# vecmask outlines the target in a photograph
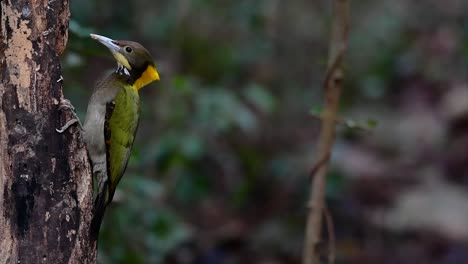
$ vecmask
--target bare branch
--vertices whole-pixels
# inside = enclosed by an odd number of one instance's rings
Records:
[[[333,0],[333,17],[328,65],[326,76],[324,83],[325,101],[325,105],[322,117],[322,125],[319,140],[317,154],[317,160],[312,170],[313,175],[311,185],[311,192],[308,204],[309,210],[306,229],[303,257],[303,264],[315,264],[319,263],[319,254],[318,250],[321,236],[322,218],[325,208],[326,177],[329,157],[335,140],[337,114],[339,104],[339,100],[344,76],[343,69],[343,62],[347,46],[348,33],[349,29],[349,9],[347,0]],[[331,256],[331,261],[334,261],[334,252]],[[334,242],[334,237],[329,239]],[[330,232],[329,236],[335,235]]]

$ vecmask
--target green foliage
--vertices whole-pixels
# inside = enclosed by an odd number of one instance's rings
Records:
[[[118,188],[117,200],[106,215],[99,245],[100,263],[160,263],[184,242],[191,241],[214,263],[228,263],[222,256],[241,255],[227,240],[237,238],[245,243],[240,246],[250,253],[248,260],[240,263],[298,263],[303,234],[306,199],[309,188],[309,172],[312,165],[323,99],[322,85],[327,61],[329,6],[316,1],[184,0],[137,1],[81,0],[72,2],[68,48],[62,59],[65,94],[74,104],[80,117],[84,117],[88,98],[99,75],[115,66],[110,54],[87,36],[91,32],[121,39],[137,40],[151,51],[162,80],[141,90],[142,112],[139,129],[128,168]],[[416,140],[391,130],[402,127],[405,132],[421,125],[424,137],[450,122],[444,119],[448,108],[443,98],[446,88],[454,86],[452,77],[465,88],[463,71],[468,54],[466,21],[457,16],[466,6],[445,15],[430,10],[421,3],[382,1],[354,1],[352,5],[353,20],[338,127],[339,140],[333,155],[327,190],[327,196],[337,224],[337,245],[345,248],[337,251],[338,256],[352,252],[357,256],[369,256],[361,251],[364,240],[356,242],[355,233],[372,232],[376,223],[357,215],[369,215],[366,205],[360,204],[372,193],[387,195],[387,184],[359,184],[360,177],[383,179],[386,175],[373,175],[381,170],[389,174],[407,174],[395,170],[412,158],[421,163],[426,156],[437,157],[441,153],[431,153],[413,157],[421,149],[440,149],[440,145],[425,146],[418,131]],[[437,117],[438,126],[431,126],[427,116],[404,121],[414,109]],[[418,146],[405,153],[401,150],[412,147],[406,141],[417,142]],[[355,263],[375,262],[356,257]],[[385,255],[381,249],[369,255]],[[398,263],[405,261],[391,259],[386,262]]]
[[[164,195],[164,189],[159,183],[137,175],[127,175],[126,180],[119,185],[116,201],[108,210],[101,230],[99,252],[100,262],[107,263],[155,263],[161,263],[163,254],[189,237],[189,232],[181,220],[170,210],[159,205],[157,201]],[[118,196],[123,196],[120,203]]]

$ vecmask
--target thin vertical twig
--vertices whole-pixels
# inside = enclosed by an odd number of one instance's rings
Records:
[[[309,210],[307,218],[305,240],[303,254],[303,264],[318,264],[320,255],[319,248],[321,235],[322,219],[325,212],[325,201],[326,179],[328,164],[332,149],[335,139],[337,114],[343,79],[344,75],[343,70],[343,61],[347,46],[349,26],[349,7],[348,0],[333,0],[333,20],[331,30],[331,38],[328,63],[325,81],[323,85],[324,89],[325,99],[321,128],[318,144],[317,155],[317,160],[311,171],[311,192],[309,197],[308,206]],[[334,249],[329,249],[333,251],[332,258],[334,258]],[[331,216],[329,214],[330,219],[326,222],[330,223]]]

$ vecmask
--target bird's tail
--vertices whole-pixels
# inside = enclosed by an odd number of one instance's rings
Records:
[[[108,181],[103,175],[99,175],[100,173],[96,171],[94,179],[97,183],[94,189],[96,196],[94,200],[93,213],[93,217],[91,223],[91,228],[90,230],[93,238],[97,239],[99,234],[100,228],[104,215],[107,206],[109,202],[109,185]]]
[[[93,218],[91,222],[91,231],[97,240],[97,238],[99,234],[100,228],[107,205],[107,188],[106,188],[101,192],[99,193],[95,199],[94,203],[93,214]]]

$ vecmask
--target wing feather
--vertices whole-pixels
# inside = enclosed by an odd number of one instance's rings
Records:
[[[139,99],[138,92],[130,86],[124,86],[116,95],[113,105],[108,106],[108,110],[106,112],[105,133],[107,168],[109,179],[109,183],[108,185],[109,191],[108,202],[112,200],[116,187],[120,180],[127,166],[135,136],[136,131],[139,119]],[[108,112],[110,116],[106,116]]]

